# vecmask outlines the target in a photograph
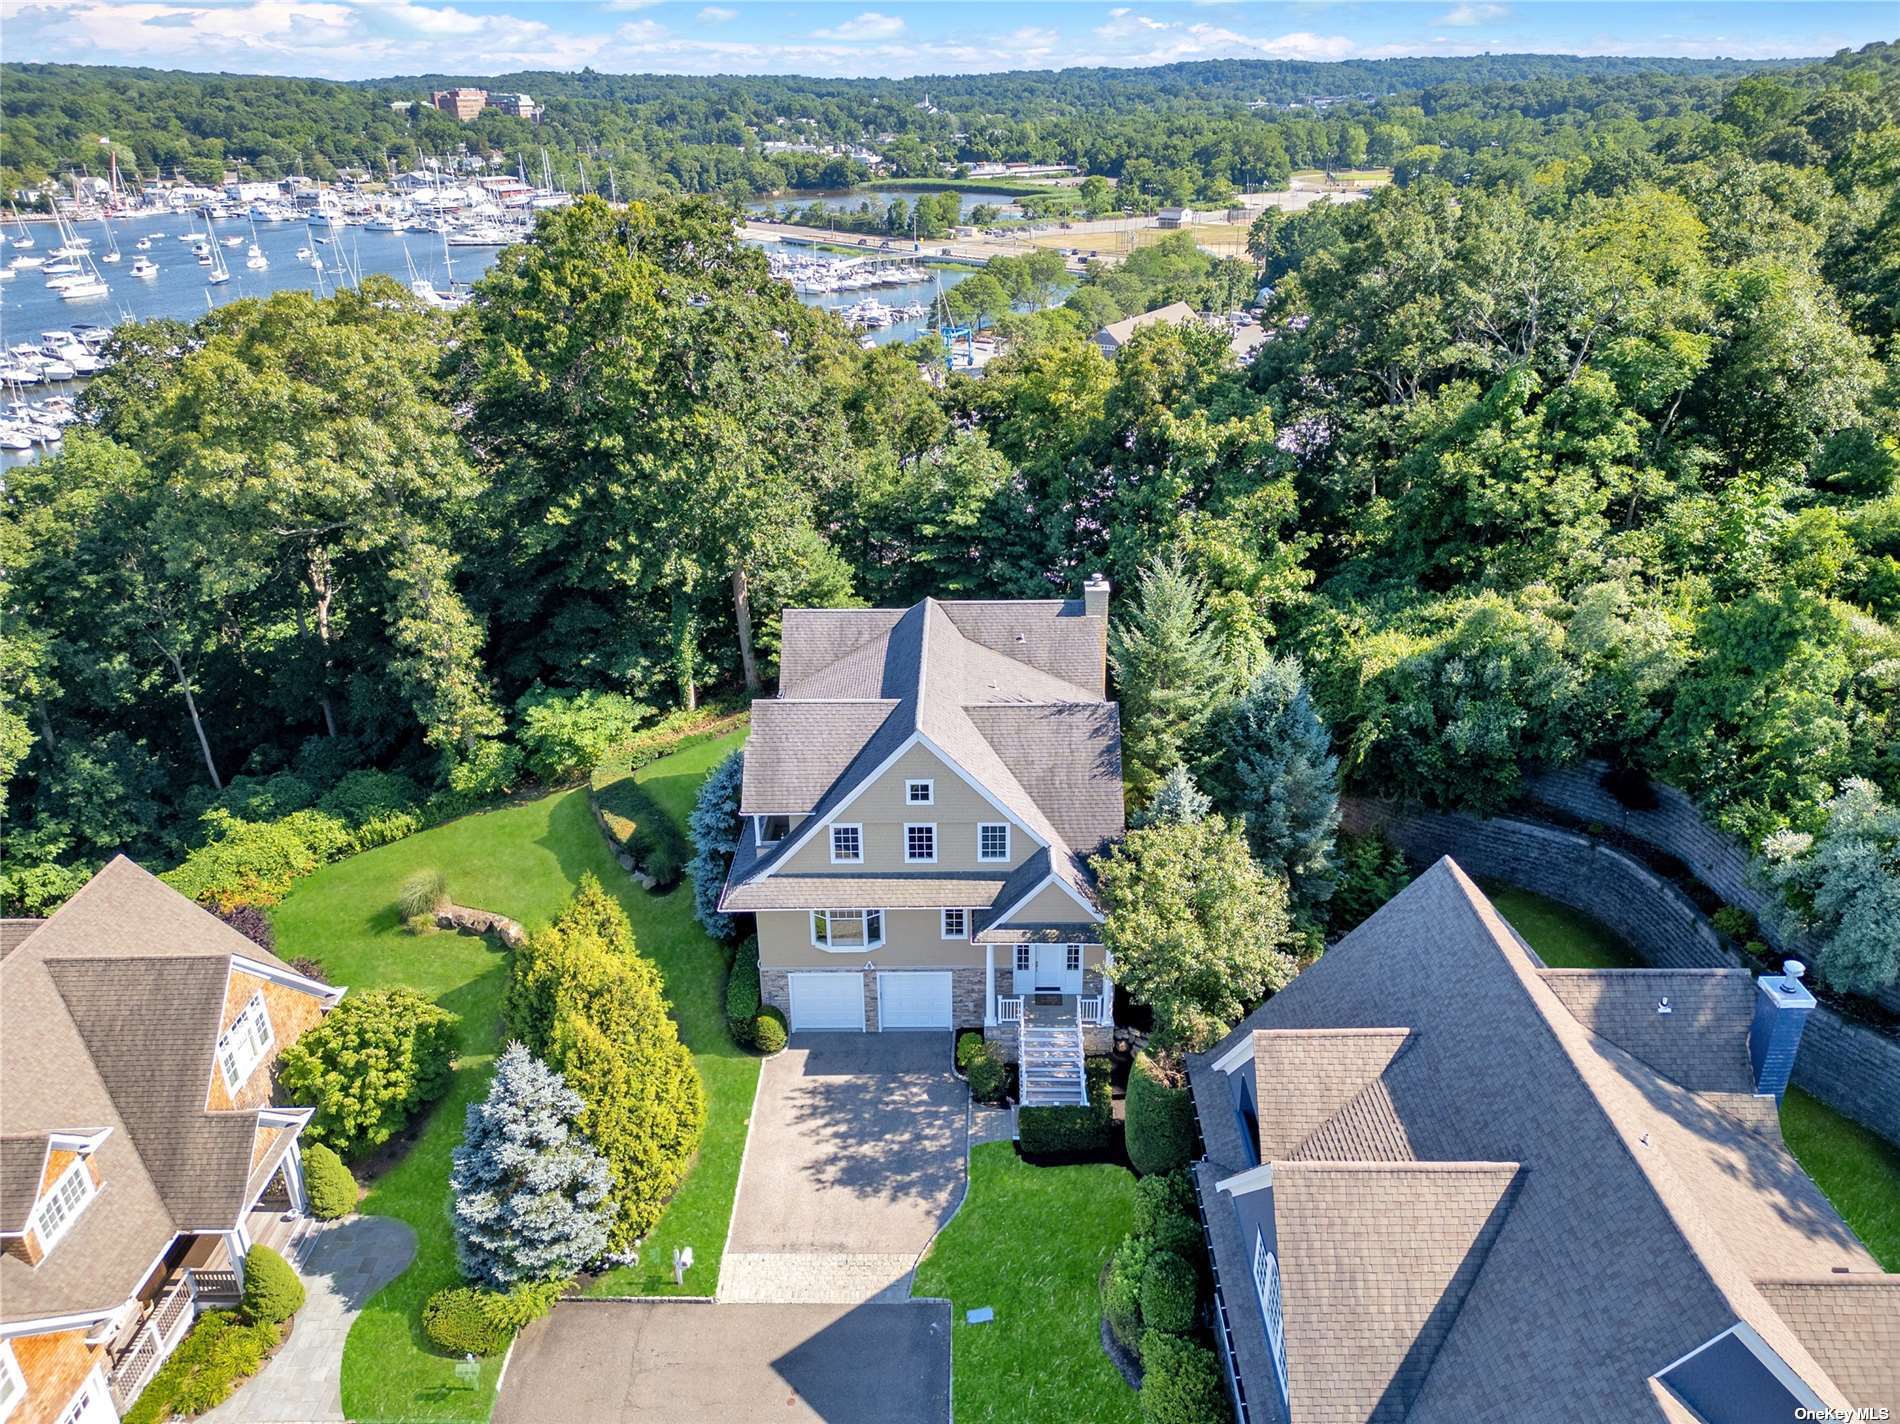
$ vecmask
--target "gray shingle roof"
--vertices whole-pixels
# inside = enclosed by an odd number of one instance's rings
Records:
[[[1049,847],[1043,870],[1090,896],[1086,858],[1123,830],[1119,725],[1116,707],[1102,700],[1106,619],[1086,616],[1079,601],[939,603],[928,599],[906,610],[787,610],[779,700],[755,702],[740,805],[746,814],[808,814],[783,841],[762,852],[748,845],[736,856],[722,903],[729,909],[772,908],[760,887],[798,843],[801,831],[828,818],[890,754],[920,735],[980,784]]]
[[[0,959],[9,954],[39,928],[43,920],[31,918],[0,918]]]
[[[253,1109],[212,1114],[204,1111],[227,975],[233,955],[287,970],[283,963],[122,856],[113,860],[0,965],[0,1219],[24,1216],[16,1194],[37,1189],[37,1177],[21,1164],[51,1132],[111,1128],[95,1155],[104,1187],[59,1243],[35,1268],[12,1256],[0,1256],[0,1318],[10,1321],[117,1306],[140,1282],[141,1275],[177,1232],[231,1225],[243,1209],[257,1114]]]
[[[1663,969],[1544,969],[1540,976],[1580,1024],[1633,1055],[1650,1067],[1692,1090],[1751,1093],[1752,1077],[1746,1044],[1755,996],[1753,977],[1744,969],[1683,970]],[[1670,1012],[1658,1012],[1665,999]]]
[[[1224,1175],[1249,1165],[1213,1058],[1252,1035],[1261,1133],[1278,1181],[1332,1151],[1362,1157],[1406,1149],[1421,1163],[1518,1162],[1524,1169],[1474,1280],[1434,1345],[1418,1337],[1430,1366],[1420,1382],[1410,1352],[1386,1377],[1329,1375],[1321,1384],[1295,1364],[1294,1417],[1384,1418],[1391,1399],[1408,1399],[1413,1420],[1569,1420],[1678,1419],[1648,1377],[1743,1320],[1828,1400],[1849,1403],[1845,1390],[1755,1283],[1793,1276],[1889,1282],[1788,1154],[1770,1116],[1738,1108],[1725,1053],[1689,1051],[1673,1028],[1653,1031],[1634,1009],[1654,1006],[1653,981],[1545,972],[1460,869],[1440,861],[1248,1019],[1224,1046],[1190,1066],[1208,1156]],[[1335,1358],[1389,1350],[1392,1315],[1359,1342],[1325,1302],[1361,1269],[1403,1297],[1440,1278],[1444,1260],[1383,1232],[1368,1204],[1342,1188],[1279,1229],[1289,1354],[1301,1339],[1325,1339]],[[1287,1030],[1408,1030],[1411,1036],[1384,1066],[1330,1047],[1301,1059]],[[1677,982],[1685,1013],[1712,1033],[1737,1030],[1735,985],[1722,974],[1704,984]],[[1692,1091],[1582,1021],[1606,1028],[1712,1087]],[[1365,1216],[1352,1230],[1380,1243],[1359,1266],[1340,1258],[1340,1220]],[[1316,1253],[1332,1272],[1316,1290],[1301,1291],[1294,1277]],[[1245,1263],[1221,1262],[1223,1280],[1246,1280]],[[1215,1198],[1212,1213],[1232,1215],[1232,1201]]]
[[[976,908],[991,904],[1005,881],[999,876],[964,874],[888,874],[853,876],[783,873],[731,888],[724,903],[729,911],[832,908],[859,902],[885,909],[953,907]]]

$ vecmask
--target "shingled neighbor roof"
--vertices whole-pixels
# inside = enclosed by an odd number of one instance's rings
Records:
[[[1189,1068],[1208,1158],[1197,1169],[1239,1369],[1250,1401],[1278,1400],[1262,1316],[1253,1300],[1251,1234],[1221,1182],[1254,1166],[1220,1061],[1253,1076],[1260,1159],[1269,1163],[1292,1411],[1295,1420],[1678,1420],[1694,1418],[1650,1378],[1739,1322],[1745,1323],[1831,1405],[1891,1403],[1900,1384],[1890,1311],[1900,1282],[1881,1270],[1790,1156],[1747,1080],[1748,977],[1723,971],[1552,971],[1544,967],[1449,858],[1435,865]]]
[[[1039,841],[1033,885],[1052,875],[1091,900],[1086,860],[1123,830],[1119,724],[1116,706],[1104,700],[1106,619],[1086,616],[1080,600],[946,603],[928,599],[905,610],[785,610],[780,696],[754,703],[741,798],[742,814],[790,816],[792,829],[778,845],[760,850],[748,835],[736,853],[721,907],[735,911],[877,903],[891,907],[953,905],[985,910],[1014,901],[1023,872],[990,881],[983,899],[967,898],[977,882],[965,878],[951,900],[925,883],[955,876],[803,876],[775,871],[809,827],[823,823],[874,771],[916,736],[926,740],[1008,809]],[[849,899],[812,898],[848,889]]]
[[[131,1293],[176,1233],[229,1227],[245,1209],[258,1110],[207,1112],[205,1107],[228,974],[234,957],[293,973],[283,963],[122,856],[114,859],[0,964],[0,1229],[17,1230],[31,1208],[49,1133],[110,1129],[94,1155],[103,1188],[56,1246],[36,1267],[10,1255],[0,1256],[0,1318],[7,1322],[114,1307]]]

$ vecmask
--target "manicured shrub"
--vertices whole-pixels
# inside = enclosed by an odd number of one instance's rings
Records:
[[[1112,1256],[1103,1289],[1104,1313],[1117,1339],[1132,1353],[1139,1355],[1142,1341],[1141,1289],[1147,1264],[1154,1254],[1153,1245],[1147,1238],[1131,1235],[1124,1238]]]
[[[1137,1056],[1129,1078],[1126,1102],[1126,1144],[1130,1163],[1143,1175],[1171,1172],[1192,1160],[1194,1144],[1194,1120],[1191,1096],[1179,1070],[1167,1068],[1144,1054]]]
[[[735,749],[702,781],[687,827],[695,851],[687,870],[694,884],[695,916],[710,937],[724,942],[737,937],[740,925],[739,917],[721,912],[717,908],[735,853],[746,830],[746,822],[739,812],[743,767],[743,752]]]
[[[1134,1231],[1152,1241],[1157,1249],[1171,1252],[1193,1263],[1200,1261],[1206,1248],[1191,1183],[1185,1171],[1178,1171],[1142,1178],[1136,1185]]]
[[[607,1201],[612,1175],[603,1156],[577,1131],[584,1102],[560,1076],[516,1041],[502,1054],[486,1098],[467,1109],[464,1141],[452,1153],[451,1217],[460,1268],[473,1282],[498,1289],[571,1276],[605,1256],[613,1208]]]
[[[280,1054],[279,1080],[292,1101],[318,1109],[307,1130],[311,1139],[354,1157],[389,1141],[419,1108],[439,1097],[448,1085],[460,1019],[411,988],[353,992]]]
[[[1196,1312],[1199,1281],[1195,1268],[1172,1251],[1158,1250],[1149,1258],[1142,1275],[1140,1293],[1141,1318],[1146,1328],[1184,1335],[1193,1328]]]
[[[978,1032],[969,1032],[959,1038],[957,1052],[958,1067],[965,1073],[973,1099],[981,1102],[1000,1103],[1005,1100],[1009,1085],[1009,1067],[997,1046],[987,1040]]]
[[[596,787],[595,799],[610,834],[654,883],[656,892],[669,890],[678,882],[690,853],[685,837],[666,812],[628,772],[606,779]]]
[[[405,918],[403,922],[405,931],[410,934],[418,937],[433,934],[439,927],[434,913],[419,913]]]
[[[551,784],[595,767],[615,746],[623,744],[652,714],[653,709],[621,693],[593,690],[570,691],[545,689],[538,685],[517,700],[515,737],[522,750],[526,768],[540,781]]]
[[[608,1244],[612,1252],[625,1252],[653,1226],[682,1179],[700,1141],[706,1110],[703,1086],[668,1008],[658,969],[635,950],[633,931],[622,909],[593,876],[583,875],[577,894],[546,928],[535,933],[514,953],[512,978],[503,1006],[516,1035],[560,1073],[585,1104],[580,1129],[606,1158],[613,1175],[612,1201],[617,1213]]]
[[[1027,1157],[1073,1157],[1104,1153],[1112,1146],[1114,1134],[1109,1062],[1099,1055],[1085,1060],[1085,1079],[1089,1101],[1086,1106],[1038,1106],[1018,1108],[1019,1147]]]
[[[727,981],[725,1011],[729,1033],[740,1045],[750,1045],[753,1041],[754,1026],[761,1007],[757,941],[749,939],[738,947]]]
[[[316,803],[319,809],[337,817],[361,831],[366,824],[415,812],[425,799],[419,786],[407,776],[370,769],[356,769],[345,774]]]
[[[438,868],[417,870],[403,881],[398,893],[397,906],[399,915],[406,921],[422,915],[431,915],[449,900],[446,877]]]
[[[760,1052],[767,1054],[777,1053],[786,1046],[788,1039],[787,1023],[782,1013],[776,1007],[768,1007],[755,1019],[753,1031],[753,1042]]]
[[[482,1292],[484,1313],[491,1323],[514,1333],[544,1316],[573,1284],[571,1280],[563,1278],[541,1281],[525,1282],[505,1292]]]
[[[1142,1340],[1143,1381],[1139,1397],[1145,1424],[1230,1424],[1232,1411],[1219,1361],[1212,1351],[1197,1342],[1159,1330],[1149,1330]]]
[[[306,1193],[312,1214],[321,1221],[335,1219],[354,1212],[358,1198],[358,1186],[352,1174],[334,1150],[320,1142],[312,1142],[302,1148],[302,1161]]]
[[[429,1297],[423,1308],[423,1327],[430,1341],[445,1352],[456,1355],[492,1356],[506,1349],[514,1332],[491,1314],[487,1300],[493,1293],[470,1287],[453,1287],[438,1291]]]
[[[267,953],[275,953],[274,930],[266,912],[255,904],[235,903],[222,910],[212,911],[221,919]]]
[[[240,1313],[248,1324],[279,1324],[291,1317],[305,1303],[305,1288],[293,1269],[279,1253],[262,1243],[252,1245],[245,1255]]]
[[[233,1312],[217,1311],[201,1314],[182,1342],[151,1379],[124,1418],[126,1424],[157,1424],[176,1415],[197,1416],[224,1402],[236,1384],[254,1374],[281,1337],[281,1327],[275,1324],[243,1324]]]

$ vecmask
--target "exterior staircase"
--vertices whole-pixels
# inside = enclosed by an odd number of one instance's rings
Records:
[[[1019,1024],[1020,1106],[1087,1105],[1082,1028],[1079,1019],[1065,1023],[1036,1023],[1026,1017]]]

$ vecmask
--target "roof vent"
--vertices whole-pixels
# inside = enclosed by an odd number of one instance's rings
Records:
[[[1018,644],[1022,644],[1026,643],[1026,635],[1019,631],[1015,636],[1015,642]]]
[[[1668,1015],[1673,1013],[1673,1008],[1668,996],[1662,996],[1658,1002],[1657,1011],[1658,1015]]]

